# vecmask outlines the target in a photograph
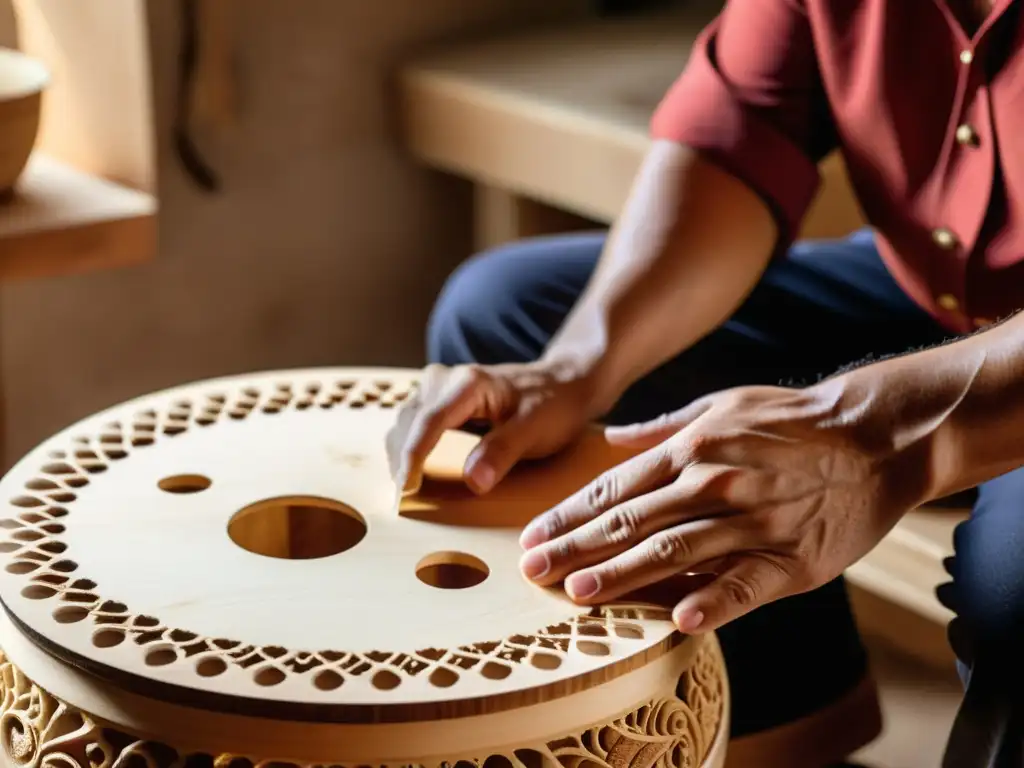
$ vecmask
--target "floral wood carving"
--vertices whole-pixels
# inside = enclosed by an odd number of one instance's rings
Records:
[[[698,768],[705,762],[723,715],[724,666],[717,646],[705,645],[679,683],[680,697],[656,698],[614,721],[537,745],[527,745],[512,752],[473,757],[460,757],[430,764],[380,765],[385,768]],[[20,768],[209,768],[351,768],[342,762],[303,764],[261,756],[238,754],[205,754],[135,737],[67,704],[35,685],[0,651],[0,745],[9,760]]]

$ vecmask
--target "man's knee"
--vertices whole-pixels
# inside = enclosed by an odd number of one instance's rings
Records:
[[[437,301],[428,326],[428,355],[431,361],[450,365],[473,362],[488,364],[529,361],[539,356],[574,304],[596,262],[604,239],[604,235],[571,235],[527,240],[500,247],[474,257],[458,268],[448,280]]]
[[[507,286],[510,268],[507,252],[502,249],[477,255],[463,264],[450,276],[440,294],[432,312],[427,331],[427,348],[430,361],[450,365],[474,362],[487,363],[496,362],[493,358],[502,354],[503,341],[508,335],[508,323],[515,314],[520,298]]]

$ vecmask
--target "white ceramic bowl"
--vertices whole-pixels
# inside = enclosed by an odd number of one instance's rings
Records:
[[[38,136],[41,110],[42,94],[49,82],[49,72],[42,63],[15,50],[0,48],[0,198],[9,195],[24,170]]]

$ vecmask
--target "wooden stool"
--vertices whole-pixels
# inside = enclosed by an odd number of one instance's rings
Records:
[[[518,572],[520,526],[568,489],[578,488],[617,459],[588,439],[555,461],[524,467],[487,498],[476,499],[459,483],[429,478],[400,516],[383,444],[399,404],[415,385],[415,373],[397,370],[336,369],[281,372],[203,382],[144,397],[93,416],[48,440],[19,462],[0,485],[6,510],[0,521],[0,594],[6,610],[0,622],[0,743],[9,765],[104,768],[138,762],[147,766],[495,766],[721,767],[728,730],[728,689],[722,657],[715,637],[693,638],[676,633],[665,606],[637,600],[585,611],[569,602],[561,590],[533,587]]]

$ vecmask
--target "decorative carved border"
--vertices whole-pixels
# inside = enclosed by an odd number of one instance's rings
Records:
[[[10,501],[10,513],[0,521],[0,558],[7,572],[26,579],[19,598],[53,602],[52,619],[61,624],[92,622],[92,642],[98,651],[131,643],[149,667],[183,666],[200,678],[215,678],[233,667],[244,669],[258,688],[271,688],[293,677],[304,678],[319,691],[335,691],[354,678],[366,678],[378,690],[391,690],[412,679],[425,679],[435,688],[451,688],[468,675],[500,682],[525,665],[554,673],[573,652],[601,658],[612,654],[612,640],[645,650],[644,620],[671,620],[669,611],[648,605],[619,604],[593,609],[552,626],[500,639],[449,649],[425,648],[416,652],[321,650],[258,646],[229,638],[207,637],[133,610],[81,573],[62,536],[81,488],[101,479],[106,472],[139,451],[182,434],[256,416],[271,418],[282,412],[395,407],[412,393],[416,383],[410,378],[365,375],[345,377],[339,372],[337,377],[284,374],[276,384],[244,379],[183,387],[171,394],[140,400],[135,414],[53,444],[46,460]],[[15,616],[18,607],[5,598]]]
[[[393,764],[374,762],[375,768],[698,768],[705,763],[723,719],[726,680],[722,655],[716,644],[705,643],[679,681],[676,696],[655,698],[614,721],[542,743],[480,757],[463,757],[431,763]],[[363,764],[345,764],[342,759],[328,763],[301,763],[262,756],[239,754],[208,754],[140,738],[104,722],[60,700],[33,683],[0,650],[0,746],[11,763],[21,768],[268,768],[358,768]]]

